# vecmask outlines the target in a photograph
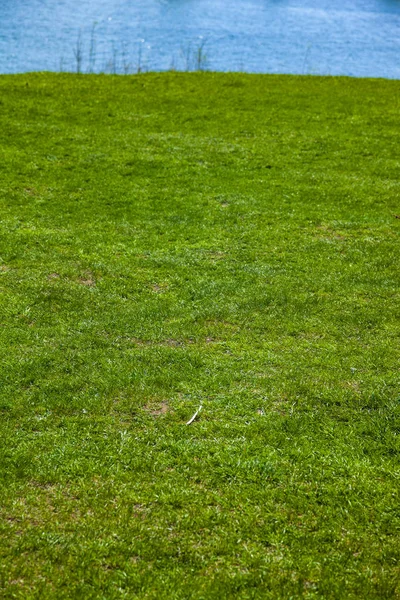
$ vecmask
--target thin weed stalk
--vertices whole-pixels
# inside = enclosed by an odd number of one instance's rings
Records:
[[[125,42],[122,46],[122,61],[123,71],[125,75],[129,74],[131,69],[131,64],[129,61],[128,63],[127,46]]]
[[[140,74],[142,71],[142,43],[140,42],[139,41],[138,50],[137,68],[136,70],[137,74]]]
[[[207,56],[204,51],[205,43],[206,45],[206,40],[202,40],[200,44],[198,46],[195,53],[195,66],[197,71],[201,71],[205,70],[207,62]]]
[[[95,70],[96,56],[96,46],[95,31],[97,23],[95,22],[92,27],[91,34],[90,42],[89,55],[89,65],[88,72],[92,74]]]
[[[192,58],[192,53],[191,44],[190,42],[185,46],[181,45],[181,54],[183,58],[184,62],[184,70],[187,72],[191,70]]]
[[[112,47],[112,59],[111,64],[112,74],[117,74],[118,64],[118,51],[113,42]]]
[[[82,35],[81,30],[80,29],[78,33],[76,45],[74,49],[74,53],[76,64],[76,71],[79,75],[82,71],[83,54],[83,50]]]

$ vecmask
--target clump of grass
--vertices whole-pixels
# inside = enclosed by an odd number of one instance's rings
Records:
[[[181,46],[181,55],[183,62],[183,70],[187,72],[190,71],[202,71],[206,70],[208,63],[208,58],[205,52],[206,39],[201,38],[199,43],[193,47],[192,42]]]
[[[281,598],[393,599],[399,596],[399,365],[398,274],[399,237],[398,176],[398,81],[167,72],[130,77],[37,74],[0,77],[2,170],[0,238],[1,460],[0,587],[4,598],[152,598],[156,599]]]
[[[79,30],[75,46],[73,52],[75,63],[75,71],[79,74],[85,71],[90,74],[95,73],[122,74],[126,75],[134,73],[139,74],[148,70],[144,57],[143,46],[145,40],[140,39],[137,44],[136,61],[132,59],[132,50],[126,42],[119,44],[112,42],[109,56],[104,58],[102,66],[99,63],[97,51],[96,28],[97,24],[94,23],[91,31],[89,44],[88,55],[85,54],[85,45],[81,30]],[[197,71],[202,71],[207,70],[209,62],[208,57],[205,51],[206,40],[201,37],[199,43],[194,45],[190,42],[181,46],[180,53],[181,61],[176,62],[174,58],[172,58],[170,70]],[[64,72],[64,61],[62,57],[60,60],[60,71]]]

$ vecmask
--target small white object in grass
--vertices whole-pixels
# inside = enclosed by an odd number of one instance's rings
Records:
[[[198,409],[191,418],[186,424],[186,425],[190,425],[196,418],[202,409],[202,405],[200,405]]]

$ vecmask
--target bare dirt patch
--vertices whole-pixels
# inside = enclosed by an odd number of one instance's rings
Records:
[[[94,275],[90,272],[86,272],[83,276],[78,279],[78,283],[84,286],[88,287],[92,287],[96,285],[96,281]]]
[[[149,403],[144,406],[144,410],[150,414],[155,417],[157,417],[165,415],[169,412],[169,407],[167,402],[166,401],[162,401],[157,403],[156,402],[152,403]]]
[[[344,241],[348,238],[342,233],[340,233],[333,228],[327,225],[323,225],[323,224],[316,227],[318,232],[315,236],[317,239],[329,241]]]
[[[157,294],[164,293],[168,290],[168,285],[165,283],[158,283],[156,284],[152,284],[151,287],[152,291]]]

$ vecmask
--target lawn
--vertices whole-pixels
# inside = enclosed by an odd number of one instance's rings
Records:
[[[0,580],[1,598],[109,600],[391,599],[400,598],[400,492],[399,481],[400,379],[399,259],[400,245],[400,82],[363,79],[199,73],[168,73],[131,76],[36,74],[0,77],[0,219],[1,469]],[[191,425],[185,425],[201,405],[202,409]]]

